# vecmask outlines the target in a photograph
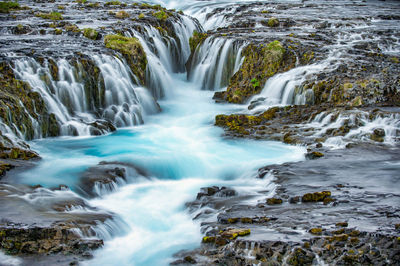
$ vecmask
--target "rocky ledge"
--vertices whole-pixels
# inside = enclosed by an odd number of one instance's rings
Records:
[[[2,216],[0,223],[0,248],[7,254],[22,257],[25,262],[33,261],[43,263],[55,262],[60,259],[64,262],[71,262],[91,258],[92,251],[103,246],[103,239],[107,237],[100,228],[105,222],[115,229],[115,233],[121,230],[121,224],[117,226],[118,221],[113,214],[90,206],[85,200],[64,186],[54,189],[47,189],[40,186],[30,187],[22,185],[14,185],[3,183],[0,186],[0,199],[2,203],[0,209]]]
[[[399,237],[400,223],[399,209],[400,197],[398,193],[399,147],[379,147],[369,144],[345,150],[328,150],[323,158],[279,165],[271,165],[260,169],[254,178],[271,179],[275,185],[273,189],[266,189],[255,196],[225,188],[230,193],[217,193],[221,189],[217,187],[204,188],[195,201],[188,203],[189,210],[201,224],[202,231],[205,235],[200,248],[193,251],[183,251],[175,256],[180,258],[172,264],[225,265],[308,265],[325,263],[338,265],[391,264],[395,265],[400,259],[400,241]],[[253,203],[248,204],[251,198]]]

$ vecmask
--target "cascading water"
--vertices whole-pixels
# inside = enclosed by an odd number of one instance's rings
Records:
[[[124,181],[116,181],[109,186],[95,185],[94,192],[102,198],[89,201],[91,205],[117,214],[126,225],[123,234],[105,242],[105,248],[96,252],[94,260],[87,262],[91,265],[165,265],[169,263],[173,254],[184,248],[196,247],[200,242],[199,227],[186,212],[182,205],[189,200],[203,187],[217,184],[234,187],[239,191],[253,191],[256,196],[258,191],[271,184],[269,179],[260,180],[257,186],[249,186],[249,180],[253,180],[254,169],[270,163],[278,163],[290,160],[301,160],[304,152],[302,148],[267,142],[224,140],[220,138],[221,131],[212,125],[216,114],[235,111],[236,106],[215,105],[212,100],[212,91],[201,91],[196,81],[188,82],[186,73],[174,74],[181,71],[184,62],[188,59],[190,51],[188,39],[197,24],[180,28],[180,43],[164,36],[157,30],[149,27],[140,33],[131,29],[131,35],[138,38],[147,54],[148,64],[147,75],[153,95],[158,98],[166,96],[160,103],[163,113],[148,117],[145,124],[131,129],[120,130],[114,134],[93,138],[78,139],[42,140],[33,142],[32,147],[40,152],[43,159],[38,166],[27,174],[21,174],[20,178],[23,183],[51,186],[62,182],[75,191],[80,191],[78,178],[87,169],[103,161],[129,163],[147,171],[150,179],[127,178],[128,184]],[[138,88],[134,85],[128,86],[129,79],[116,79],[114,75],[127,76],[119,61],[108,62],[109,56],[92,56],[104,79],[105,95],[105,106],[104,112],[106,119],[110,109],[114,111],[114,117],[124,119],[113,106],[121,106],[139,101],[145,107],[145,102],[138,94]],[[205,51],[200,51],[197,56],[200,64],[208,60],[216,64],[200,65],[202,69],[210,73],[197,79],[211,80],[212,73],[208,68],[216,72],[212,82],[208,82],[208,89],[215,90],[227,85],[227,80],[241,64],[241,50],[244,45],[223,38],[214,40],[209,44],[215,49],[210,58]],[[113,235],[115,229],[99,226],[95,226],[96,235],[110,236],[107,232]],[[181,47],[183,53],[178,57],[170,56],[176,47]],[[69,212],[86,211],[75,207]],[[116,87],[122,87],[127,89],[112,90]],[[117,258],[109,254],[118,254]],[[43,172],[48,173],[45,178]]]
[[[309,76],[320,72],[330,64],[326,63],[323,63],[321,64],[317,64],[297,67],[287,72],[275,75],[268,80],[260,94],[253,97],[249,100],[250,104],[249,108],[253,114],[267,110],[270,106],[297,104],[297,105],[308,104],[313,104],[313,94],[312,90],[297,95],[295,92],[296,87],[302,84]]]
[[[185,65],[190,55],[190,49],[188,41],[194,30],[201,30],[201,26],[191,19],[185,16],[181,16],[179,20],[174,25],[174,30],[178,40],[161,33],[160,30],[153,27],[144,27],[144,31],[138,32],[137,30],[131,29],[131,35],[139,39],[146,53],[148,61],[148,64],[146,72],[146,86],[151,89],[153,95],[157,100],[162,98],[171,91],[172,80],[170,76],[171,73],[180,73],[185,72]]]
[[[207,90],[218,90],[228,85],[229,79],[238,69],[241,63],[241,53],[246,44],[247,43],[239,43],[230,39],[218,38],[207,38],[201,46],[197,48],[191,61],[192,69],[189,70],[188,75],[188,79],[196,84],[200,84],[200,89]]]
[[[116,57],[108,55],[91,55],[100,72],[95,84],[92,88],[85,86],[87,75],[78,63],[74,66],[65,59],[60,59],[55,63],[58,70],[56,78],[52,74],[48,62],[43,66],[33,59],[20,59],[15,61],[14,71],[19,78],[29,83],[33,89],[41,94],[44,99],[50,113],[54,113],[61,127],[60,131],[61,135],[75,135],[82,136],[102,133],[106,133],[107,129],[95,127],[91,124],[97,122],[102,123],[102,119],[106,119],[118,127],[123,127],[141,124],[145,115],[156,113],[158,109],[156,102],[146,89],[139,86],[127,64]],[[34,137],[41,138],[40,129],[36,129],[39,133]]]

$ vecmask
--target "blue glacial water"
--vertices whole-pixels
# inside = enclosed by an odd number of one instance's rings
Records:
[[[43,158],[36,167],[20,176],[20,181],[29,184],[40,184],[49,188],[63,183],[75,191],[82,172],[102,161],[125,162],[133,164],[143,169],[149,174],[150,178],[136,181],[100,198],[89,200],[90,204],[114,212],[126,223],[125,234],[105,242],[104,248],[96,252],[94,259],[88,262],[89,265],[165,265],[169,263],[173,254],[182,249],[196,248],[201,242],[200,227],[185,210],[185,203],[194,200],[201,187],[216,185],[233,187],[240,193],[246,191],[246,193],[269,189],[274,190],[270,180],[260,180],[255,177],[258,168],[268,164],[302,160],[305,152],[303,147],[290,146],[276,142],[226,139],[222,137],[223,130],[214,126],[215,115],[222,113],[230,113],[241,110],[242,106],[215,104],[212,99],[213,92],[197,90],[197,85],[186,81],[184,74],[173,76],[173,81],[168,98],[159,102],[163,111],[156,115],[145,117],[145,125],[130,128],[120,129],[116,132],[105,136],[80,138],[62,138],[39,140],[31,143],[32,147],[40,153]]]

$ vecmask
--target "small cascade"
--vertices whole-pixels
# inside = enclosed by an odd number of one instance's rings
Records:
[[[312,90],[307,90],[301,93],[296,92],[296,88],[309,78],[312,75],[320,72],[328,66],[327,62],[323,63],[297,67],[289,71],[275,75],[268,80],[260,94],[252,97],[249,102],[250,102],[249,108],[253,114],[264,111],[272,106],[281,105],[288,105],[295,104],[297,105],[312,104],[314,100],[314,95]]]
[[[376,141],[391,145],[397,143],[400,139],[400,114],[385,113],[384,112],[373,115],[367,112],[355,111],[350,111],[346,113],[329,113],[323,112],[315,117],[313,121],[305,125],[305,127],[315,129],[314,137],[319,138],[319,137],[328,136],[325,144],[329,146],[340,148],[344,147],[348,143],[352,141]]]
[[[188,79],[194,83],[199,85],[202,90],[218,90],[229,85],[229,80],[232,76],[239,68],[242,60],[241,53],[246,44],[237,42],[231,39],[217,38],[208,38],[196,51],[191,62],[191,68],[188,73]]]
[[[146,73],[146,86],[151,89],[153,96],[157,99],[163,98],[171,88],[172,81],[171,76],[172,73],[182,73],[186,71],[186,67],[185,65],[190,55],[189,37],[190,38],[194,30],[201,30],[201,26],[199,25],[193,20],[185,16],[181,16],[173,25],[176,38],[168,36],[163,30],[146,25],[142,31],[131,29],[131,35],[139,39],[146,53],[148,62]]]
[[[46,61],[43,65],[31,58],[16,60],[14,70],[18,78],[29,83],[34,90],[40,93],[44,100],[49,112],[54,114],[60,126],[60,135],[94,135],[103,134],[109,131],[110,127],[107,123],[111,123],[117,127],[124,127],[136,125],[143,123],[143,116],[157,112],[159,108],[152,96],[143,88],[138,86],[136,78],[128,67],[126,63],[116,57],[108,55],[92,55],[89,60],[93,65],[85,68],[79,60],[70,62],[64,59],[53,61]],[[35,127],[35,138],[41,138],[40,124],[36,121],[31,122]]]

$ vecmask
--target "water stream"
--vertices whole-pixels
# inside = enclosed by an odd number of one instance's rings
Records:
[[[18,178],[19,182],[32,185],[40,184],[45,187],[54,187],[64,183],[75,193],[80,193],[79,180],[85,171],[101,162],[115,162],[128,163],[144,171],[147,177],[127,176],[128,183],[114,184],[109,192],[88,201],[92,205],[115,213],[125,226],[118,228],[118,235],[112,227],[104,226],[97,231],[105,230],[114,237],[106,240],[104,248],[95,252],[94,259],[85,263],[89,265],[165,265],[173,260],[172,255],[180,250],[193,248],[201,244],[200,227],[185,210],[185,203],[194,200],[201,187],[216,185],[234,188],[239,194],[244,192],[253,194],[255,203],[260,197],[259,191],[274,190],[274,186],[268,178],[261,180],[256,178],[256,170],[264,165],[303,160],[305,148],[275,142],[227,139],[221,137],[223,131],[213,125],[216,114],[243,111],[243,106],[216,104],[212,101],[213,91],[227,85],[227,80],[239,66],[241,61],[240,53],[243,45],[220,39],[210,40],[210,49],[198,51],[198,61],[192,70],[193,75],[189,77],[182,67],[189,55],[189,45],[181,45],[180,57],[170,56],[173,39],[166,45],[159,33],[152,28],[146,28],[146,32],[140,34],[132,29],[131,34],[138,37],[146,51],[149,63],[147,74],[152,82],[148,84],[149,90],[136,82],[122,60],[110,56],[98,55],[87,55],[94,59],[102,74],[106,91],[102,114],[94,113],[92,102],[86,102],[83,87],[72,73],[74,69],[65,61],[56,62],[64,72],[59,81],[43,81],[40,77],[40,72],[50,76],[48,69],[41,67],[34,61],[19,61],[15,68],[21,78],[31,83],[34,89],[44,95],[48,105],[64,125],[65,137],[41,139],[30,142],[33,149],[39,152],[43,159],[27,173],[21,173]],[[98,137],[90,136],[90,121],[107,117],[119,127],[116,132]],[[195,27],[191,21],[192,25],[180,26],[181,42],[187,41]],[[150,94],[157,99],[162,111],[157,113],[158,109]],[[80,137],[69,137],[72,126]],[[56,94],[49,93],[52,88]]]
[[[132,183],[122,187],[102,198],[91,200],[91,204],[111,211],[119,215],[128,226],[124,235],[105,242],[105,249],[99,251],[90,265],[132,265],[163,265],[169,262],[172,254],[183,248],[195,247],[201,240],[199,227],[185,211],[184,203],[193,199],[201,187],[215,185],[234,187],[237,191],[257,191],[265,189],[271,180],[256,180],[254,171],[263,165],[303,159],[304,150],[300,147],[289,146],[273,142],[234,140],[221,139],[222,130],[213,126],[215,114],[233,112],[240,107],[225,105],[217,105],[211,100],[213,92],[200,90],[196,84],[186,81],[186,74],[171,75],[175,89],[171,92],[171,96],[160,102],[163,112],[150,117],[144,125],[119,130],[115,133],[101,137],[63,138],[41,140],[33,142],[33,148],[39,151],[43,158],[38,167],[21,176],[25,184],[41,184],[48,187],[65,184],[75,191],[81,173],[86,169],[102,161],[115,161],[134,164],[149,173],[150,179],[135,179]],[[116,251],[118,256],[112,256]]]

